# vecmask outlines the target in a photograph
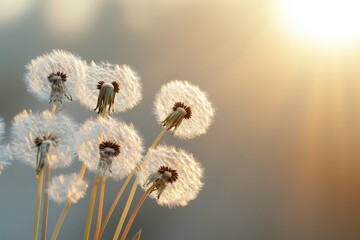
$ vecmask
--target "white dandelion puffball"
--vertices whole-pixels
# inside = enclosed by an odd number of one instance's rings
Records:
[[[86,191],[88,187],[87,182],[82,179],[79,174],[75,173],[65,175],[60,175],[53,178],[49,184],[48,190],[49,196],[53,201],[60,204],[69,201],[73,204],[77,203],[81,199],[86,195]]]
[[[0,146],[0,175],[6,166],[10,165],[11,156],[9,148],[9,145],[5,146]]]
[[[91,120],[87,120],[81,127],[76,137],[77,147],[79,155],[79,160],[85,163],[90,170],[99,174],[103,174],[116,180],[124,179],[137,165],[141,161],[143,149],[142,139],[132,124],[127,124],[110,117],[106,118],[98,117],[97,119]],[[100,152],[100,145],[105,147],[101,150],[109,150],[110,156],[107,155],[103,158],[101,158],[100,154],[105,152]],[[100,159],[106,159],[104,161],[100,161]]]
[[[154,102],[154,106],[153,110],[158,122],[161,122],[164,127],[174,127],[173,135],[183,139],[190,139],[200,135],[205,134],[208,128],[212,123],[215,112],[210,101],[208,99],[207,95],[197,87],[187,81],[174,80],[163,85],[157,94]],[[169,114],[176,112],[177,109],[181,109],[182,114],[178,113],[183,117],[179,121],[176,121],[177,124],[169,126],[165,123]]]
[[[138,104],[142,98],[142,88],[140,79],[137,75],[129,66],[125,65],[113,65],[109,63],[103,62],[97,65],[96,63],[92,62],[86,69],[86,78],[85,83],[81,85],[78,93],[79,97],[80,103],[93,110],[95,109],[97,104],[99,92],[97,86],[102,80],[104,83],[111,84],[116,81],[118,88],[118,92],[116,92],[114,102],[114,112],[123,112],[127,110],[132,108]]]
[[[12,123],[10,149],[11,147],[11,157],[22,161],[26,164],[35,168],[39,148],[37,146],[38,143],[45,140],[52,142],[51,146],[48,150],[47,155],[48,163],[52,168],[65,167],[69,166],[74,158],[75,148],[75,133],[78,128],[77,124],[73,122],[70,118],[62,114],[52,114],[49,110],[38,114],[34,114],[30,111],[25,110],[15,116]]]
[[[147,186],[144,186],[149,176],[157,171],[162,167],[167,167],[177,172],[177,180],[167,184],[158,200],[157,197],[156,191],[150,194],[151,197],[157,199],[158,204],[171,207],[180,206],[185,206],[190,201],[196,198],[203,185],[203,169],[198,161],[193,156],[193,155],[181,149],[165,145],[160,145],[155,149],[154,149],[144,165],[138,173],[139,179],[139,183],[143,189],[147,189],[151,184]]]
[[[79,85],[84,81],[86,64],[80,57],[76,56],[69,52],[62,50],[51,50],[53,52],[47,53],[32,60],[26,66],[26,71],[24,76],[24,80],[26,84],[28,91],[34,94],[41,101],[45,100],[49,101],[52,88],[51,84],[48,78],[50,74],[62,73],[66,75],[64,84],[69,95],[71,95],[72,99],[77,99],[77,94]]]
[[[2,141],[4,137],[5,131],[5,124],[3,118],[0,117],[0,141]]]

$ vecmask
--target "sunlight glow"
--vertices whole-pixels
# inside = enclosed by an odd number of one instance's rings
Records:
[[[355,41],[360,39],[360,13],[359,15],[360,4],[360,0],[280,0],[281,21],[285,23],[298,35],[304,38],[311,39],[324,44],[342,44],[346,42]]]

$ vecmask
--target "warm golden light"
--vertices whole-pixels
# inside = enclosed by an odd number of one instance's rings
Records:
[[[360,4],[360,0],[280,0],[280,5],[282,20],[285,23],[298,35],[303,38],[311,39],[324,44],[341,44],[360,39],[360,13],[359,15]]]

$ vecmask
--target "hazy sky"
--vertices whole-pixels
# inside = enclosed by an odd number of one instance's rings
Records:
[[[162,142],[182,147],[193,154],[205,167],[205,185],[199,196],[186,207],[171,209],[159,206],[151,199],[147,200],[134,223],[130,235],[142,228],[142,239],[257,239],[327,239],[360,239],[360,173],[360,94],[360,47],[358,39],[339,44],[329,41],[315,41],[291,24],[291,19],[281,16],[280,1],[234,0],[215,1],[165,0],[107,0],[103,1],[89,0],[18,1],[0,0],[0,116],[5,119],[7,134],[4,142],[8,142],[12,118],[23,109],[31,109],[35,112],[51,108],[46,102],[39,102],[26,89],[23,82],[24,66],[32,59],[54,49],[62,49],[73,52],[89,62],[105,60],[115,64],[129,64],[142,78],[144,93],[143,101],[135,108],[119,116],[127,122],[133,122],[149,146],[160,130],[152,113],[154,96],[162,84],[175,79],[191,81],[206,91],[217,110],[214,123],[206,135],[187,141],[177,139],[168,133]],[[15,162],[0,175],[0,239],[29,239],[32,232],[37,183],[34,179],[34,170],[19,162]],[[88,196],[70,209],[58,239],[82,239],[89,200]],[[63,105],[63,112],[73,116],[79,123],[97,114],[76,103]],[[110,180],[106,186],[105,209],[106,213],[122,184]],[[50,236],[63,206],[50,202],[48,232]],[[116,217],[112,218],[103,239],[111,239],[124,204],[122,199]],[[77,162],[64,172],[76,172],[81,166]],[[94,175],[87,173],[85,178],[92,182]],[[63,172],[54,170],[53,176]],[[138,190],[136,200],[143,191]]]

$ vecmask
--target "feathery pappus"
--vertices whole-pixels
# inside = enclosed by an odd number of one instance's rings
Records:
[[[79,154],[79,160],[85,163],[89,170],[108,177],[111,177],[117,180],[123,179],[125,177],[141,162],[143,150],[142,139],[132,124],[127,124],[110,117],[105,118],[99,117],[96,119],[91,119],[82,124],[76,138],[76,143]]]
[[[143,165],[138,172],[139,179],[139,183],[144,190],[148,189],[149,186],[153,188],[151,192],[156,191],[156,195],[150,193],[150,197],[155,198],[160,205],[165,205],[170,207],[183,206],[187,205],[188,202],[196,198],[203,185],[203,169],[200,163],[195,159],[193,155],[181,149],[166,145],[159,145],[154,149],[144,165]]]
[[[212,123],[215,112],[211,103],[208,99],[207,95],[196,86],[187,81],[174,80],[163,85],[158,93],[156,94],[153,111],[158,121],[163,127],[169,129],[167,130],[173,129],[173,135],[183,139],[190,139],[200,135],[205,134],[208,128]]]

